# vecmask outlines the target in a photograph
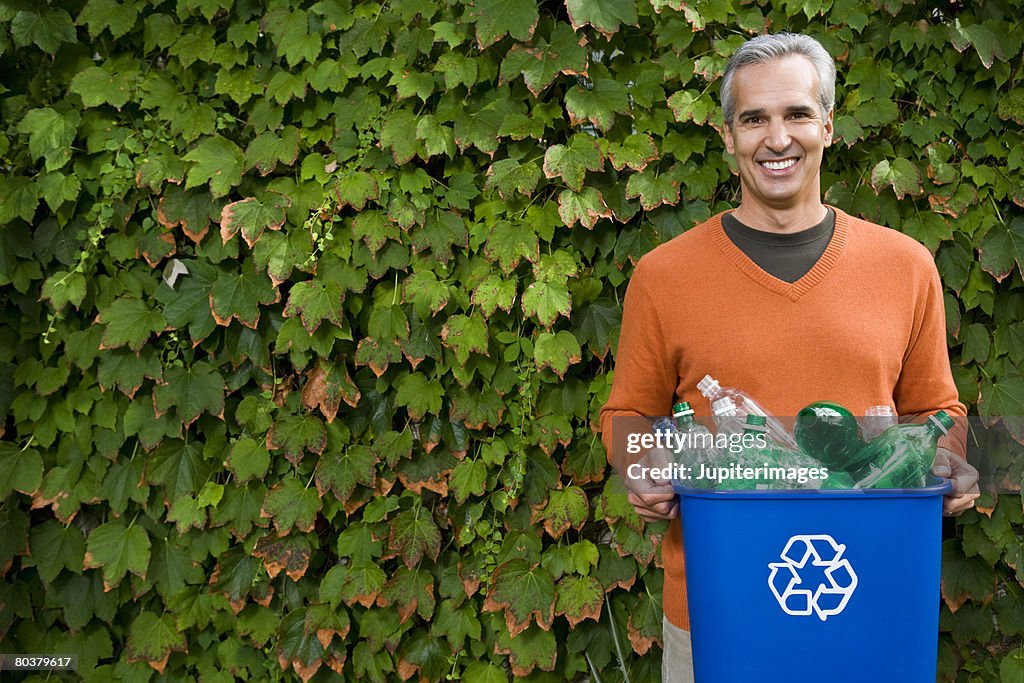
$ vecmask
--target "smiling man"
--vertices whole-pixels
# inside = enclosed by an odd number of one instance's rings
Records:
[[[616,418],[665,415],[676,401],[688,401],[700,416],[710,415],[709,404],[695,386],[705,374],[751,393],[773,415],[795,416],[801,407],[815,400],[833,400],[862,416],[870,406],[888,405],[901,416],[922,416],[941,410],[955,416],[966,415],[952,378],[946,344],[943,290],[930,252],[907,235],[858,219],[821,202],[820,171],[825,150],[832,144],[836,65],[825,49],[809,35],[779,34],[756,37],[741,46],[730,60],[721,86],[726,150],[736,159],[742,196],[737,209],[717,215],[648,253],[638,262],[626,294],[612,390],[601,416],[602,437],[617,471],[625,473],[632,457],[622,448],[623,434],[613,431]],[[673,522],[664,542],[664,681],[693,682],[681,528]],[[963,453],[963,434],[941,443],[934,471],[953,480],[954,492],[945,499],[944,512],[956,515],[973,505],[978,475],[953,453]],[[630,482],[629,501],[644,520],[674,519],[678,514],[675,495],[663,482]]]

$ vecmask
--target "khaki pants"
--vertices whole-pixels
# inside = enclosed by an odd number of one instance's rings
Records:
[[[662,668],[662,683],[694,683],[694,679],[690,633],[673,625],[668,619],[663,618],[663,636],[664,648]]]

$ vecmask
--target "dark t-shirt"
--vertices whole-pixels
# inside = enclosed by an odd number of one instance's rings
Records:
[[[799,279],[811,269],[825,251],[833,234],[835,226],[835,212],[829,207],[826,217],[817,225],[795,233],[781,234],[757,230],[743,224],[728,213],[723,216],[722,225],[729,238],[742,252],[763,270],[780,280],[791,283]]]

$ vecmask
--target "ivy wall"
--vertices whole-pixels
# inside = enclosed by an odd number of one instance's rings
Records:
[[[1021,6],[1011,2],[648,0],[392,0],[385,2],[254,0],[2,0],[0,12],[0,652],[77,653],[85,681],[378,680],[658,680],[661,619],[660,527],[641,524],[608,469],[595,425],[608,393],[623,292],[637,257],[738,200],[738,185],[718,134],[717,90],[727,57],[744,39],[766,30],[807,30],[837,56],[840,71],[835,144],[823,164],[828,201],[854,214],[900,229],[932,249],[945,285],[950,350],[961,399],[982,415],[1024,415],[1024,101]],[[945,681],[1024,681],[1024,512],[1021,497],[1004,495],[963,516],[945,546],[940,670]]]

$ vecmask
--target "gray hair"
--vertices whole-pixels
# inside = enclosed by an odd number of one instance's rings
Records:
[[[818,102],[823,115],[827,117],[834,107],[836,71],[835,63],[832,57],[817,40],[807,35],[790,33],[760,35],[749,40],[737,49],[727,64],[720,91],[725,124],[730,127],[735,113],[735,102],[733,92],[733,78],[736,71],[745,66],[767,63],[789,55],[800,55],[805,57],[812,63],[818,75]]]

